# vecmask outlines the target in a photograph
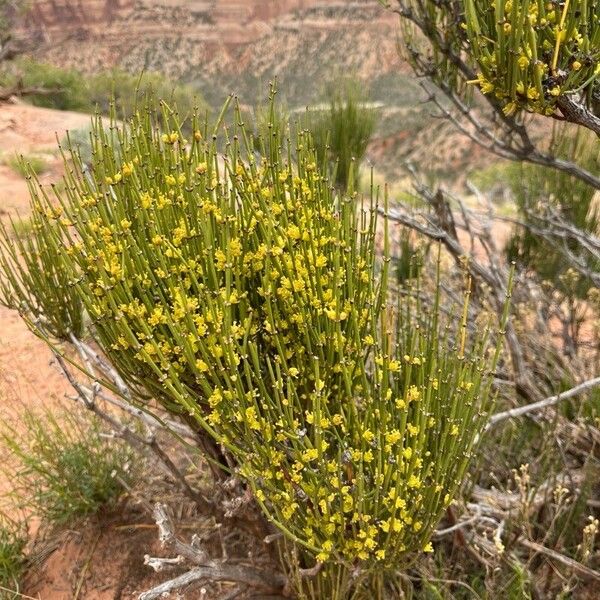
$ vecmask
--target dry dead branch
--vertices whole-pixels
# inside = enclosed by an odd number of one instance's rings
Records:
[[[177,554],[177,558],[173,559],[159,559],[147,557],[146,563],[153,565],[172,565],[174,560],[179,564],[181,557],[186,561],[196,566],[187,572],[139,595],[139,600],[154,600],[181,588],[200,581],[224,582],[240,584],[247,588],[261,590],[267,594],[276,594],[285,588],[287,581],[285,576],[273,570],[267,570],[224,559],[223,560],[209,559],[205,551],[193,543],[188,544],[179,539],[175,534],[173,524],[164,505],[157,504],[154,512],[155,520],[159,529],[159,537],[163,546],[168,550]]]

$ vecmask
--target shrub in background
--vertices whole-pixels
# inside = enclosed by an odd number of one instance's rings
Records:
[[[82,74],[73,69],[67,69],[36,61],[30,58],[19,58],[4,69],[0,77],[0,82],[3,87],[10,88],[20,85],[27,88],[38,88],[45,91],[27,96],[29,101],[36,106],[63,110],[85,110],[89,105],[88,94],[85,79]]]
[[[18,174],[24,177],[31,171],[37,175],[41,175],[49,169],[47,161],[43,157],[35,155],[23,155],[13,154],[5,160],[5,164]]]
[[[92,133],[94,163],[90,177],[71,169],[58,209],[32,185],[33,210],[45,224],[38,228],[38,244],[49,248],[54,269],[70,279],[58,296],[71,289],[90,315],[90,333],[131,387],[159,400],[168,411],[179,414],[212,444],[217,458],[222,447],[267,517],[286,537],[290,568],[323,564],[316,581],[307,584],[293,572],[300,597],[324,598],[369,597],[382,592],[386,570],[409,566],[421,552],[430,550],[432,532],[459,485],[489,413],[491,376],[500,348],[490,349],[488,332],[466,339],[466,303],[461,323],[441,324],[437,300],[429,311],[415,301],[400,301],[388,294],[389,242],[384,208],[373,188],[366,199],[336,192],[321,172],[310,134],[299,132],[296,148],[283,153],[279,134],[268,136],[263,157],[256,158],[254,145],[236,109],[232,125],[225,129],[227,153],[222,161],[217,155],[218,128],[213,137],[193,119],[190,139],[165,105],[159,118],[148,106],[121,127],[96,121]],[[20,262],[10,256],[3,261],[11,273],[7,296],[29,307],[28,293],[38,297],[42,313],[49,294],[36,292]]]
[[[331,172],[335,183],[342,189],[357,188],[360,166],[364,158],[368,144],[376,126],[376,118],[375,111],[367,106],[368,96],[361,91],[361,83],[350,80],[340,80],[328,88],[326,103],[328,107],[308,114],[307,121],[320,167],[325,172]]]
[[[22,506],[48,522],[59,525],[72,523],[75,519],[92,514],[115,503],[124,491],[124,485],[131,481],[133,467],[131,450],[119,442],[105,436],[96,420],[63,412],[58,416],[49,411],[38,413],[27,411],[22,416],[17,430],[8,421],[0,424],[0,440],[6,452],[4,473],[13,486],[10,495],[15,506]]]

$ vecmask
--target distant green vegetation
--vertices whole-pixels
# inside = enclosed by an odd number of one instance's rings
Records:
[[[165,101],[172,106],[176,106],[182,119],[191,116],[195,109],[206,110],[206,103],[196,90],[189,86],[172,82],[161,73],[146,73],[142,76],[138,75],[132,75],[122,70],[114,69],[90,77],[88,83],[89,102],[92,107],[98,107],[101,113],[108,113],[113,102],[118,113],[130,115],[134,112],[137,101],[141,96],[150,93],[155,97]]]
[[[74,69],[63,68],[26,58],[22,58],[4,66],[0,76],[0,87],[10,88],[20,86],[24,88],[39,88],[41,93],[28,95],[27,100],[37,106],[63,110],[94,112],[98,109],[102,113],[107,114],[111,109],[113,102],[118,115],[131,114],[139,97],[150,92],[156,97],[170,104],[176,104],[183,118],[191,114],[195,107],[202,111],[206,109],[206,103],[196,90],[189,86],[173,82],[161,74],[152,72],[141,75],[132,75],[122,70],[114,69],[89,76],[85,75]]]
[[[376,113],[367,104],[368,98],[361,90],[359,83],[351,80],[343,80],[330,86],[327,92],[327,109],[308,113],[308,129],[311,131],[319,164],[331,172],[336,184],[342,188],[349,186],[355,189],[359,181],[359,168],[376,125]]]
[[[29,237],[33,233],[34,229],[34,223],[32,219],[28,218],[21,218],[13,221],[12,226],[12,232],[14,236],[20,239]]]
[[[43,157],[35,155],[21,155],[13,154],[4,160],[5,164],[18,174],[24,177],[31,173],[38,175],[42,174],[48,170],[48,163]]]

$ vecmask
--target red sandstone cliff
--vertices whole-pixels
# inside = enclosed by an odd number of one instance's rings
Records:
[[[40,28],[68,31],[72,27],[90,27],[108,25],[128,15],[137,9],[181,10],[197,15],[204,15],[207,19],[219,25],[248,23],[254,21],[268,21],[283,14],[317,5],[318,0],[34,0],[24,23],[25,29]]]

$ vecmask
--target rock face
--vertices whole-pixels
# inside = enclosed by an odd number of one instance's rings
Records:
[[[122,20],[130,20],[131,14],[147,15],[148,13],[185,15],[219,27],[249,25],[256,21],[269,21],[283,14],[298,10],[303,10],[317,4],[318,0],[33,0],[31,8],[26,16],[23,24],[26,31],[40,30],[50,37],[56,38],[63,34],[69,34],[69,30],[85,28],[90,30],[110,26]]]
[[[291,79],[321,76],[321,81],[327,81],[326,72],[351,74],[366,78],[402,68],[396,48],[396,19],[374,0],[60,0],[33,0],[32,7],[23,20],[19,35],[36,41],[36,54],[40,59],[90,72],[117,66],[135,73],[145,70],[162,71],[172,79],[182,79],[194,84],[210,83],[214,76],[226,82],[255,78],[265,85],[269,79],[295,71]]]

